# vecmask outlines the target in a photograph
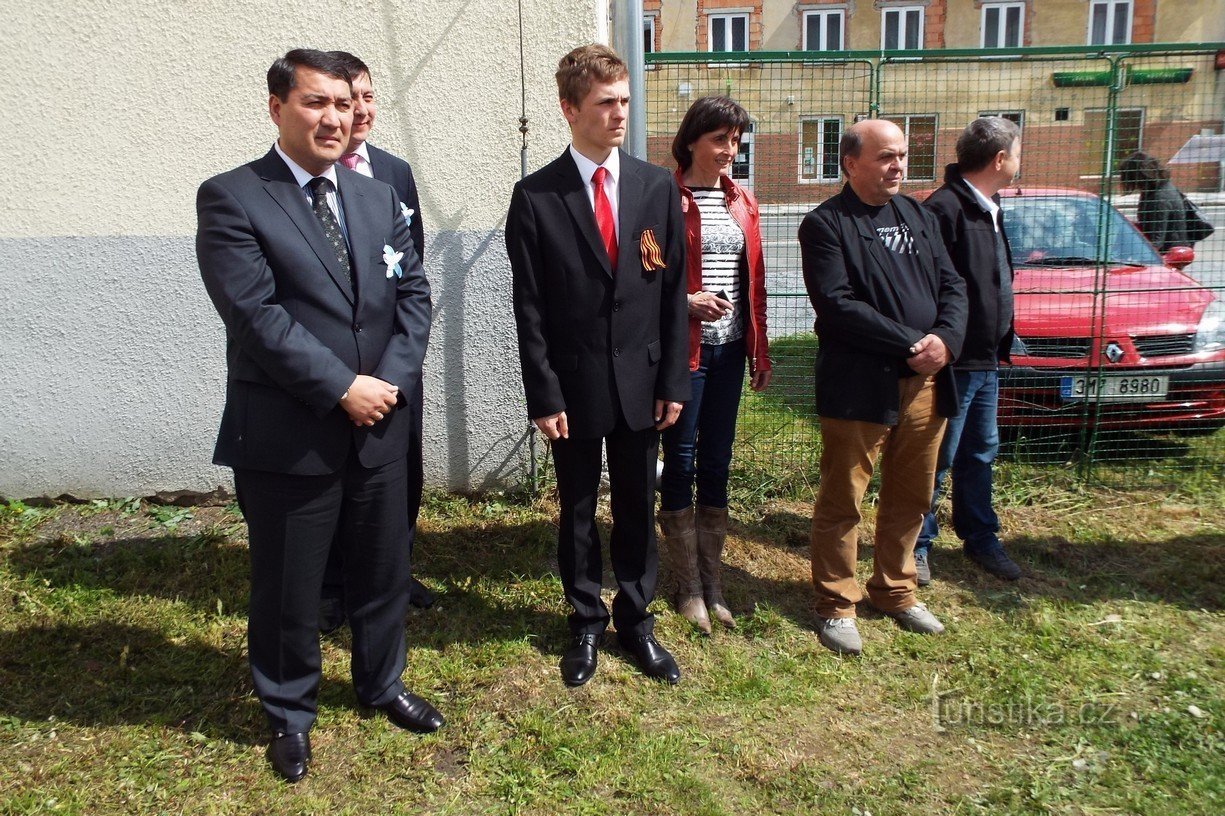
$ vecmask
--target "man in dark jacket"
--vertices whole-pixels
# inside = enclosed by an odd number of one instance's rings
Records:
[[[944,628],[917,599],[913,547],[930,498],[940,437],[947,417],[955,414],[958,398],[948,365],[960,351],[966,319],[965,285],[950,261],[934,218],[910,198],[897,194],[906,168],[907,144],[902,130],[888,120],[864,120],[845,131],[838,149],[848,186],[806,216],[799,230],[805,283],[817,317],[816,399],[823,445],[818,493],[811,530],[812,567],[821,643],[837,653],[859,654],[862,644],[855,623],[856,604],[863,596],[855,578],[860,505],[879,456],[882,474],[876,521],[873,575],[866,585],[869,602],[909,631],[936,634]]]
[[[1021,145],[1019,127],[1002,117],[980,117],[968,125],[956,143],[957,163],[947,166],[945,183],[925,203],[936,216],[944,241],[957,272],[965,281],[970,306],[965,342],[952,369],[960,399],[959,415],[949,420],[939,452],[934,491],[914,552],[920,586],[930,582],[930,547],[939,530],[935,514],[950,467],[952,474],[952,520],[966,557],[993,576],[1015,581],[1022,572],[999,544],[999,521],[992,505],[992,465],[999,446],[997,419],[998,393],[998,362],[1007,359],[1013,336],[1013,268],[997,192],[1012,181],[1019,168]]]

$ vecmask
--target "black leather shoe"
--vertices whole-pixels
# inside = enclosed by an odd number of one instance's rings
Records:
[[[597,666],[598,646],[601,636],[594,633],[587,633],[576,636],[571,645],[562,656],[560,663],[560,669],[563,681],[569,686],[579,686],[585,684],[595,673]]]
[[[1021,569],[1006,553],[1001,547],[983,552],[965,552],[966,557],[985,571],[994,576],[1003,580],[1011,581],[1018,580],[1022,575]]]
[[[311,756],[311,750],[308,732],[287,734],[275,733],[267,749],[267,757],[274,770],[288,782],[295,783],[306,776]]]
[[[320,602],[319,613],[319,627],[322,634],[327,635],[333,633],[343,625],[346,619],[343,600],[339,598],[323,597]]]
[[[409,583],[409,601],[411,606],[421,609],[428,609],[436,602],[436,596],[428,588],[415,578],[410,578]]]
[[[379,707],[388,717],[392,723],[402,728],[422,733],[433,732],[445,724],[444,718],[430,703],[410,692],[405,691],[389,703]]]
[[[680,680],[679,668],[670,653],[656,642],[652,634],[628,638],[619,638],[622,647],[632,654],[636,660],[641,671],[649,677],[662,680],[674,685]]]

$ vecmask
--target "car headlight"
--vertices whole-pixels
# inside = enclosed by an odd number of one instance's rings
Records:
[[[1192,351],[1196,353],[1215,351],[1225,349],[1225,300],[1217,299],[1210,303],[1204,312],[1198,325]]]

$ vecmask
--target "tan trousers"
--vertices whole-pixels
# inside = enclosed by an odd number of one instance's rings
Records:
[[[820,463],[820,479],[810,536],[812,570],[818,616],[826,618],[855,617],[855,605],[863,596],[855,577],[860,507],[878,457],[882,468],[876,523],[873,574],[866,586],[869,603],[886,613],[896,613],[915,605],[916,576],[913,552],[924,514],[930,507],[938,449],[946,421],[935,412],[935,386],[931,377],[915,376],[899,380],[900,408],[898,425],[892,427],[868,422],[820,417],[823,450]]]

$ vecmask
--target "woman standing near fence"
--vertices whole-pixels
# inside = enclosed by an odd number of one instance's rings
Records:
[[[673,601],[678,612],[705,633],[711,631],[710,616],[729,628],[736,623],[723,598],[721,580],[722,556],[728,521],[728,476],[738,408],[747,361],[751,387],[758,392],[768,385],[771,367],[767,352],[765,283],[758,206],[753,196],[729,177],[741,135],[751,123],[745,110],[728,97],[708,97],[697,100],[685,115],[672,146],[686,227],[692,399],[686,404],[676,424],[663,432],[664,465],[658,518],[663,537],[664,566],[673,584]]]
[[[1170,181],[1168,172],[1156,158],[1138,149],[1125,159],[1120,166],[1120,180],[1125,193],[1136,192],[1140,194],[1137,212],[1137,226],[1159,252],[1165,252],[1176,246],[1191,246],[1186,233],[1186,207],[1181,194]]]

